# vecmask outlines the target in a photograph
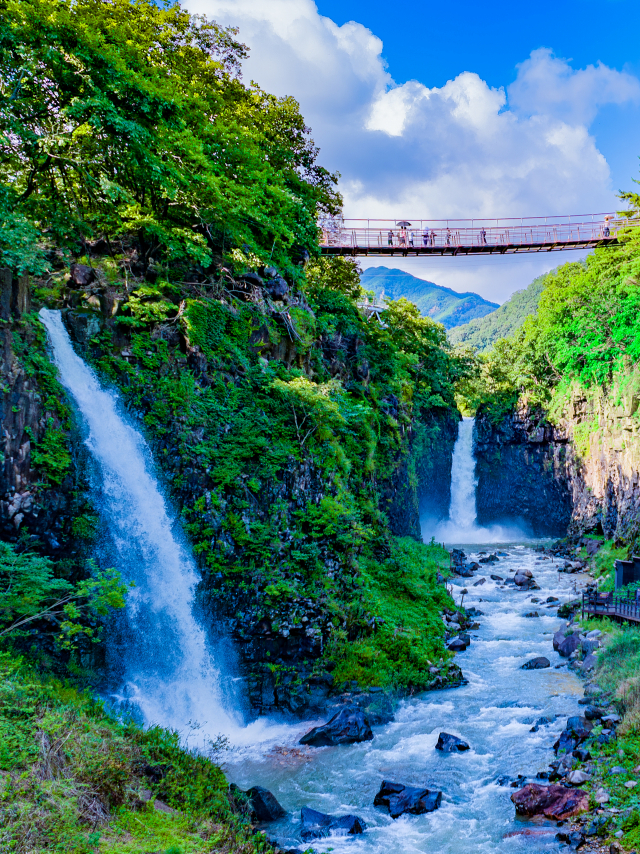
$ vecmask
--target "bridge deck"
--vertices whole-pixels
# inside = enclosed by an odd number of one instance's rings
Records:
[[[353,255],[408,256],[429,255],[448,256],[497,254],[513,254],[525,252],[547,252],[571,249],[581,249],[618,244],[617,234],[619,230],[637,222],[619,218],[614,214],[593,214],[576,216],[493,220],[398,221],[378,220],[333,220],[320,223],[320,240],[322,253],[328,255]]]
[[[607,617],[621,622],[628,621],[635,624],[640,623],[640,601],[611,595],[605,598],[602,594],[596,596],[583,594],[582,601],[582,611],[583,615],[600,616]]]

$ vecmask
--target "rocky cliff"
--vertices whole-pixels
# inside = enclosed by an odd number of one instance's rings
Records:
[[[477,488],[478,520],[482,523],[521,517],[535,534],[576,534],[592,531],[622,542],[634,542],[640,526],[640,420],[638,413],[640,398],[640,375],[631,368],[609,388],[595,387],[588,392],[576,384],[557,402],[551,415],[523,407],[496,423],[481,409],[476,421]]]
[[[142,423],[202,567],[199,606],[235,640],[246,675],[251,709],[260,713],[278,709],[296,712],[316,708],[336,680],[352,673],[365,682],[395,679],[396,669],[406,665],[405,688],[443,680],[422,663],[443,655],[441,620],[431,618],[447,597],[420,555],[398,545],[397,536],[420,540],[419,512],[427,497],[444,513],[448,505],[451,459],[458,417],[452,404],[432,406],[416,385],[414,402],[394,378],[392,354],[379,326],[369,325],[348,300],[318,309],[274,271],[231,278],[154,286],[136,274],[134,257],[128,257],[125,276],[107,259],[56,270],[48,288],[36,289],[41,300],[61,310],[74,342],[104,378],[118,387],[133,415]],[[3,418],[9,475],[2,507],[6,536],[41,535],[55,554],[81,551],[91,532],[92,518],[86,485],[79,478],[87,463],[75,464],[83,446],[74,439],[74,420],[46,356],[43,329],[26,305],[8,319],[3,374],[9,384]],[[393,615],[385,610],[386,565],[398,583],[387,595],[401,601],[404,589],[425,622],[398,637]],[[418,600],[407,572],[421,579]],[[12,355],[21,336],[22,363]]]

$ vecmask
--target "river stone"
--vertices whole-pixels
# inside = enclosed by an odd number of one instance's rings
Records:
[[[553,640],[553,647],[554,651],[558,651],[559,648],[566,638],[566,635],[562,631],[558,631],[554,633]]]
[[[589,804],[589,796],[580,789],[570,789],[563,786],[552,784],[547,786],[531,783],[512,795],[511,799],[515,806],[516,814],[530,816],[544,815],[547,819],[562,820],[588,810]]]
[[[518,572],[514,578],[514,583],[518,586],[523,587],[527,587],[530,582],[530,578]]]
[[[530,670],[540,669],[544,669],[550,667],[550,661],[546,657],[540,656],[541,657],[536,657],[528,661],[520,667],[521,669]]]
[[[425,788],[422,789],[388,781],[383,781],[380,789],[374,799],[374,806],[387,806],[390,814],[394,819],[405,813],[409,813],[417,815],[434,811],[440,806],[442,798],[442,791],[431,791]]]
[[[436,749],[445,752],[465,751],[470,749],[470,745],[461,739],[453,735],[444,732],[440,732],[436,746]]]
[[[584,660],[580,666],[580,670],[585,673],[591,670],[595,667],[597,663],[597,657],[591,653],[586,656]]]
[[[503,581],[505,580],[501,577],[497,575],[491,574],[490,577],[492,580],[497,581]]]
[[[541,615],[536,611],[532,611],[524,614],[525,619],[526,618],[537,618]]]
[[[602,631],[598,629],[595,629],[590,631],[586,634],[586,638],[589,639],[599,639],[602,635]]]
[[[313,728],[300,739],[299,743],[305,745],[318,746],[316,747],[344,744],[348,744],[372,740],[374,736],[368,721],[361,709],[355,706],[348,706],[338,711],[326,724]]]
[[[474,586],[479,586],[485,583],[486,582],[486,578],[482,577],[475,581],[473,585]]]
[[[579,636],[576,633],[565,638],[558,647],[557,652],[563,657],[568,658],[573,652],[577,650],[580,644]]]
[[[301,814],[302,829],[300,835],[304,842],[325,837],[336,830],[345,834],[361,834],[366,828],[366,823],[359,817],[351,814],[338,817],[322,813],[307,807],[302,807]]]
[[[286,812],[271,792],[264,788],[259,786],[254,786],[246,792],[253,813],[257,821],[262,822],[269,822],[274,821],[285,816]]]
[[[581,770],[575,770],[567,774],[566,778],[568,782],[572,785],[576,786],[581,785],[587,781],[591,780],[591,775]]]
[[[466,650],[467,646],[464,641],[457,637],[449,643],[447,648],[451,651],[460,652]]]
[[[586,655],[590,654],[600,647],[600,643],[598,639],[593,639],[585,638],[581,640],[581,648]]]
[[[554,745],[555,752],[566,751],[572,751],[583,741],[588,737],[594,725],[585,718],[580,716],[573,716],[568,719],[565,728]]]

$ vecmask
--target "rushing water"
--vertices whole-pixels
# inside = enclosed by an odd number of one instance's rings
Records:
[[[454,448],[452,462],[451,496],[448,519],[437,525],[434,534],[439,542],[488,543],[496,543],[508,541],[521,541],[526,538],[524,533],[517,525],[493,525],[485,527],[477,525],[476,496],[477,479],[475,473],[474,445],[473,441],[474,419],[466,416],[460,423],[458,435]]]
[[[496,784],[497,777],[521,774],[534,778],[554,758],[552,746],[569,715],[578,713],[583,684],[552,648],[552,632],[562,623],[556,615],[557,604],[547,606],[543,601],[551,594],[565,601],[576,583],[576,577],[559,574],[552,560],[541,561],[530,547],[506,545],[509,556],[476,574],[487,579],[482,586],[472,587],[474,579],[455,579],[453,588],[457,602],[464,583],[470,592],[464,597],[464,606],[475,606],[485,613],[467,651],[456,657],[469,683],[461,688],[430,692],[401,703],[394,722],[376,729],[374,741],[350,746],[295,749],[293,739],[283,748],[264,754],[242,752],[230,757],[228,776],[241,786],[261,785],[271,789],[290,815],[268,831],[290,845],[298,844],[299,810],[304,805],[332,814],[356,813],[366,820],[369,829],[361,837],[333,837],[314,844],[318,851],[333,849],[336,854],[416,854],[422,852],[449,854],[527,852],[538,854],[561,850],[554,840],[555,826],[516,819],[510,796],[515,789]],[[384,809],[373,808],[373,799],[383,779],[443,791],[441,809],[428,815],[391,819]],[[523,592],[489,579],[489,573],[507,577],[518,567],[531,569],[542,590]],[[460,736],[471,744],[471,750],[458,754],[442,754],[434,748],[441,730]],[[527,659],[546,655],[552,663],[551,669],[528,671],[519,669]],[[531,726],[542,716],[559,715],[555,722],[532,733]],[[541,831],[541,836],[509,835],[526,829]],[[541,617],[525,618],[523,613],[536,609]],[[310,727],[300,724],[296,737]]]
[[[195,726],[200,727],[198,739],[227,733],[237,742],[257,737],[260,725],[244,730],[226,660],[224,675],[213,658],[216,651],[224,661],[223,644],[212,643],[194,614],[194,590],[199,578],[192,558],[155,476],[150,451],[140,432],[124,413],[115,393],[102,388],[95,374],[74,351],[59,312],[43,309],[39,315],[47,329],[60,379],[77,407],[87,446],[97,465],[99,480],[95,493],[104,528],[105,553],[126,580],[135,584],[127,599],[126,614],[114,621],[108,652],[113,677],[120,683],[114,687],[114,696],[142,717],[145,724],[158,723],[186,734]]]
[[[174,727],[186,736],[190,721],[201,725],[204,737],[226,732],[235,746],[227,761],[228,776],[242,786],[263,785],[274,792],[289,814],[271,829],[271,834],[298,846],[299,810],[305,805],[334,814],[354,812],[364,817],[369,829],[359,837],[332,837],[316,844],[318,851],[334,850],[338,854],[393,854],[493,852],[556,852],[555,827],[535,824],[533,837],[519,833],[533,825],[516,819],[510,798],[514,789],[496,784],[499,776],[532,775],[545,768],[553,756],[551,748],[568,715],[576,713],[582,684],[552,649],[552,634],[559,624],[555,606],[530,601],[553,595],[566,599],[577,576],[558,575],[556,566],[523,545],[506,545],[509,554],[489,571],[504,578],[519,568],[531,568],[542,590],[532,595],[490,579],[487,570],[485,585],[474,587],[472,578],[453,581],[456,600],[466,584],[465,606],[478,606],[484,613],[469,649],[457,657],[469,684],[457,689],[433,692],[402,702],[393,723],[377,729],[373,742],[334,748],[297,748],[297,740],[312,724],[273,725],[261,720],[245,728],[225,685],[229,684],[214,661],[216,648],[193,613],[196,568],[156,479],[148,447],[133,423],[124,415],[114,392],[103,389],[94,374],[74,351],[58,312],[42,310],[40,316],[48,331],[61,381],[76,404],[85,437],[99,473],[99,507],[112,557],[126,579],[136,582],[111,647],[112,666],[120,677],[119,697],[138,709],[145,723]],[[499,539],[500,528],[481,529],[476,525],[472,421],[464,419],[455,448],[450,520],[436,533],[449,541],[482,543]],[[404,816],[395,821],[371,804],[382,779],[443,790],[442,808],[427,816]],[[447,731],[468,740],[472,749],[461,754],[442,754],[434,749],[439,731]],[[545,655],[553,662],[550,670],[522,671],[521,663],[536,655]],[[531,725],[542,715],[559,717],[533,734]],[[540,617],[524,618],[524,612],[538,610]]]

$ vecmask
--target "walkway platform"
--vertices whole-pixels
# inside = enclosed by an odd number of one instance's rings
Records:
[[[620,622],[629,622],[640,625],[640,602],[633,599],[624,598],[611,594],[582,594],[582,615],[607,617]]]
[[[511,254],[593,248],[618,244],[617,232],[632,225],[640,225],[640,221],[621,218],[614,213],[595,214],[552,217],[482,220],[353,220],[329,219],[320,223],[320,240],[322,255],[395,256],[406,257],[426,255],[449,256]]]

